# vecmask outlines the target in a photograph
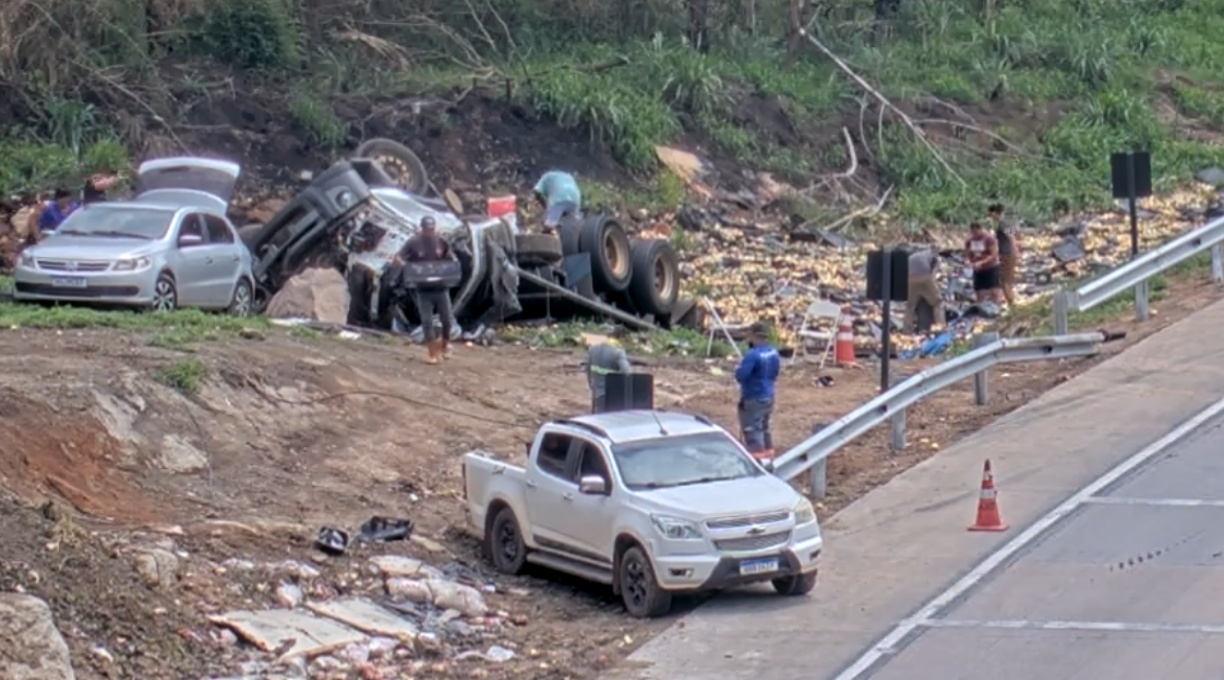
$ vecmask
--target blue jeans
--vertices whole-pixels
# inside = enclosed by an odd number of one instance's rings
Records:
[[[559,225],[563,217],[569,215],[576,219],[581,217],[576,203],[569,201],[559,201],[547,207],[544,219],[544,226],[547,228],[554,228]]]
[[[752,453],[757,453],[768,450],[773,449],[773,444],[770,420],[774,406],[773,398],[762,400],[741,400],[738,406],[737,413],[742,433],[744,445]]]

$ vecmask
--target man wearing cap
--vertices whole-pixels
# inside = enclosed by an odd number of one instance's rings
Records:
[[[427,363],[434,364],[448,356],[453,319],[449,289],[445,287],[422,285],[415,290],[415,303],[421,320],[424,339],[428,352]],[[457,259],[449,243],[437,234],[434,217],[426,216],[420,220],[420,231],[407,241],[399,256],[406,262],[429,262]],[[433,322],[435,311],[441,319],[442,330],[440,339],[436,334]]]
[[[583,364],[587,377],[592,397],[592,413],[598,413],[604,411],[604,400],[606,393],[606,376],[615,373],[631,373],[631,367],[627,353],[612,338],[604,342],[593,346],[589,351],[586,359]]]
[[[744,444],[752,456],[763,463],[773,460],[774,452],[770,419],[774,408],[775,386],[781,370],[781,358],[776,348],[770,344],[764,324],[756,323],[751,326],[748,336],[750,348],[735,371],[735,377],[740,386],[741,396],[737,411]]]

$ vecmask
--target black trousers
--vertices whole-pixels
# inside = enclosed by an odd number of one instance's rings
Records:
[[[418,289],[415,294],[415,301],[420,316],[425,342],[430,342],[438,339],[433,322],[435,311],[441,319],[442,340],[450,340],[453,323],[453,315],[449,291],[444,289]]]

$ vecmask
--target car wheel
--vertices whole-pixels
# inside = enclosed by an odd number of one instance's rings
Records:
[[[167,272],[162,272],[155,282],[153,299],[151,307],[156,312],[168,312],[176,310],[178,306],[177,288],[176,283],[172,275]]]
[[[622,292],[629,286],[632,273],[630,246],[628,236],[623,227],[616,221],[603,215],[598,215],[586,219],[582,225],[579,238],[581,251],[590,254],[592,275],[597,289],[602,292]]]
[[[247,317],[251,315],[253,310],[253,290],[250,282],[245,278],[241,278],[238,282],[235,288],[228,310],[229,314],[238,317]]]
[[[375,159],[379,163],[387,174],[406,192],[420,195],[424,194],[430,184],[424,164],[419,157],[407,147],[393,140],[384,138],[375,138],[367,141],[359,146],[354,153],[354,157]]]
[[[778,594],[786,596],[801,596],[806,595],[814,589],[817,579],[817,572],[813,571],[806,574],[798,574],[781,578],[773,579],[771,583]]]
[[[679,268],[677,255],[669,242],[663,238],[634,241],[631,248],[632,276],[629,291],[636,306],[645,313],[653,315],[657,318],[669,320],[676,303],[679,291]]]
[[[488,545],[491,561],[498,572],[509,575],[515,575],[521,572],[525,563],[527,550],[519,525],[511,508],[505,507],[498,512],[491,524]]]
[[[640,547],[634,546],[626,551],[620,560],[620,587],[623,601],[629,614],[637,618],[654,618],[667,614],[671,607],[671,594],[659,587],[652,564]]]

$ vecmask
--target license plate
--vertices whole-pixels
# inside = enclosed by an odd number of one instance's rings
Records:
[[[87,287],[87,282],[85,278],[81,277],[54,277],[52,280],[52,285],[56,287],[79,288],[83,288]]]
[[[743,576],[762,574],[774,572],[779,570],[779,560],[776,558],[745,560],[740,563],[740,574]]]

